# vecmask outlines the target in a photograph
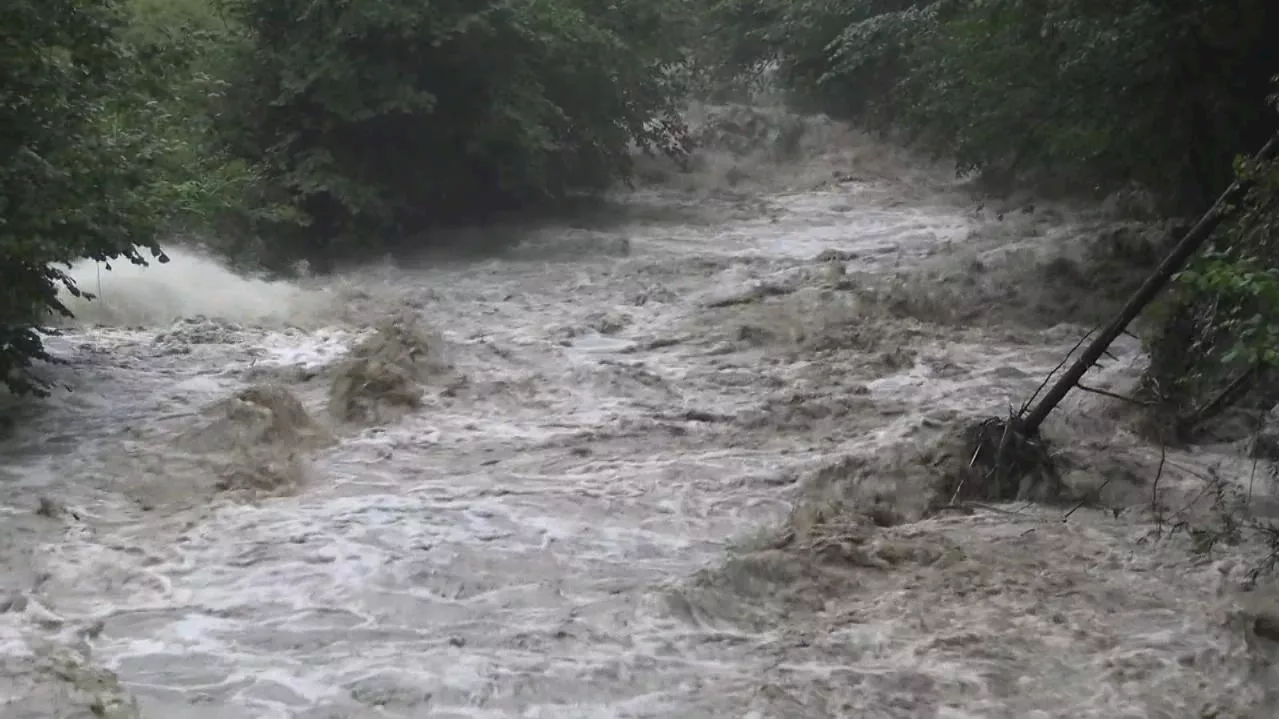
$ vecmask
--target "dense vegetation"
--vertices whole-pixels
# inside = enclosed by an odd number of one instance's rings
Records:
[[[628,178],[633,147],[680,156],[688,143],[678,112],[691,80],[714,92],[769,77],[796,105],[860,122],[937,153],[1000,184],[1031,183],[1042,191],[1101,196],[1119,187],[1142,186],[1172,215],[1195,216],[1238,172],[1258,184],[1164,306],[1153,383],[1192,407],[1245,373],[1274,377],[1276,361],[1276,165],[1235,162],[1275,134],[1274,94],[1276,5],[1270,2],[1039,0],[477,0],[469,3],[410,0],[8,0],[0,12],[0,374],[14,390],[36,390],[19,370],[43,353],[35,330],[70,280],[59,268],[79,258],[142,262],[163,237],[198,236],[234,260],[278,267],[301,255],[323,263],[449,223],[525,207]]]
[[[65,313],[59,288],[79,292],[62,268],[79,258],[144,262],[143,252],[159,253],[158,238],[185,233],[202,237],[234,259],[280,265],[301,255],[320,261],[373,248],[386,239],[607,184],[628,174],[632,149],[681,154],[686,138],[676,110],[683,93],[671,66],[682,58],[681,15],[662,0],[483,0],[465,3],[400,0],[13,0],[0,7],[0,354],[0,379],[17,392],[41,390],[22,370],[45,355],[36,328],[48,312]]]
[[[31,327],[46,309],[66,313],[57,296],[59,285],[70,281],[56,265],[78,259],[142,261],[141,249],[159,252],[156,242],[162,202],[167,201],[162,154],[147,135],[146,126],[154,121],[149,108],[132,97],[146,81],[144,63],[114,39],[122,19],[118,8],[103,3],[89,4],[63,0],[17,0],[0,6],[0,189],[0,372],[17,391],[33,389],[20,369],[43,355],[40,339]]]
[[[600,187],[628,173],[631,146],[679,152],[682,138],[676,104],[682,93],[663,68],[680,59],[672,18],[662,2],[574,0],[423,3],[419,0],[350,3],[343,0],[224,0],[224,15],[244,32],[235,63],[239,70],[220,117],[224,136],[240,157],[260,158],[271,181],[311,225],[309,252],[368,244],[369,239],[415,233],[446,221],[522,206],[578,189]]]
[[[1256,151],[1276,128],[1274,115],[1264,111],[1263,100],[1272,92],[1277,56],[1271,21],[1278,19],[1276,5],[1260,0],[1223,3],[1206,0],[1110,3],[1089,0],[718,0],[711,9],[716,41],[705,46],[712,65],[728,76],[752,75],[772,66],[797,103],[893,131],[956,161],[959,169],[1046,180],[1080,191],[1135,180],[1171,200],[1206,206],[1229,181],[1233,155]]]

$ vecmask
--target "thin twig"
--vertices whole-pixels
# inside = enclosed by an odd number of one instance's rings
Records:
[[[1024,518],[1028,518],[1031,516],[1020,512],[1008,510],[982,503],[969,501],[959,505],[966,508],[973,508],[980,509],[996,513]]]
[[[1015,419],[1011,416],[1009,420],[1005,423],[1000,443],[997,450],[993,471],[997,491],[1001,491],[1004,474],[1002,470],[1004,466],[1004,457],[1008,444],[1012,427]]]
[[[1073,347],[1061,360],[1055,368],[1047,375],[1039,386],[1035,391],[1023,404],[1018,413],[1019,417],[1023,416],[1039,395],[1050,382],[1056,373],[1064,367],[1073,355],[1099,327],[1095,326],[1082,336]]]
[[[1200,499],[1204,497],[1208,491],[1212,490],[1221,498],[1224,492],[1231,490],[1233,486],[1231,482],[1223,479],[1216,466],[1208,468],[1206,473],[1188,472],[1191,477],[1198,480],[1202,483],[1202,489],[1185,505],[1174,514],[1182,514],[1190,511]]]
[[[1150,406],[1152,403],[1101,389],[1077,383],[1076,388],[1086,392],[1092,393],[1133,404],[1140,406]]]
[[[1199,492],[1188,502],[1180,509],[1175,512],[1175,516],[1180,516],[1186,514],[1210,491],[1220,492],[1225,488],[1221,479],[1216,476],[1209,480],[1206,480]]]
[[[1251,388],[1252,382],[1261,374],[1262,366],[1260,362],[1246,371],[1229,383],[1228,386],[1204,404],[1194,410],[1186,416],[1177,419],[1177,425],[1180,431],[1187,431],[1195,429],[1206,421],[1216,416],[1239,400],[1243,394]]]
[[[977,459],[981,451],[982,445],[982,441],[980,437],[978,442],[975,443],[975,448],[968,466],[969,469],[973,469]]]
[[[1158,500],[1158,489],[1159,483],[1163,475],[1166,459],[1166,446],[1162,443],[1160,447],[1160,459],[1152,486],[1152,507],[1155,514],[1157,526],[1157,536],[1163,533],[1163,513]]]
[[[1110,483],[1111,479],[1109,476],[1098,488],[1095,492],[1086,495],[1069,511],[1063,517],[1064,522],[1079,509],[1083,507],[1090,499],[1090,494],[1096,499],[1100,501],[1102,490]]]
[[[1262,427],[1262,418],[1260,413],[1258,422],[1250,439],[1248,451],[1251,461],[1249,480],[1247,486],[1246,501],[1251,503],[1253,498],[1253,492],[1259,463],[1258,452],[1259,439]]]
[[[965,484],[968,475],[966,474],[962,476],[949,502],[950,505],[955,505],[957,499]]]
[[[984,421],[979,427],[977,434],[977,439],[974,450],[967,468],[972,471],[981,452],[984,442],[986,434],[986,430],[993,422],[998,421],[993,418]],[[961,478],[948,504],[954,506],[959,495],[966,483],[969,474],[965,473]]]

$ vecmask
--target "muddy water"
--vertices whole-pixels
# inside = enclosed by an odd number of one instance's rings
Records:
[[[1274,656],[1246,642],[1222,609],[1259,548],[1251,541],[1193,558],[1185,538],[1151,539],[1152,521],[1141,511],[1062,510],[1009,504],[881,528],[842,519],[842,507],[875,494],[909,521],[923,502],[919,456],[957,425],[1022,401],[1079,337],[1080,327],[954,320],[972,291],[977,264],[1030,256],[1075,228],[1060,216],[1031,213],[998,221],[937,173],[827,124],[810,131],[803,164],[719,157],[692,176],[625,196],[610,221],[512,229],[521,242],[496,259],[392,261],[294,285],[244,279],[186,252],[160,268],[77,269],[83,283],[103,297],[50,346],[71,364],[55,371],[75,391],[17,410],[14,433],[4,442],[6,607],[0,621],[8,703],[0,716],[291,717],[1132,717],[1275,716]],[[331,389],[353,347],[379,338],[378,327],[401,328],[431,365],[407,380],[422,393],[416,404],[342,423],[330,413]],[[1140,487],[1157,455],[1109,421],[1116,408],[1081,400],[1056,427],[1084,458],[1077,472]],[[1123,339],[1093,383],[1121,388],[1141,367],[1138,343]],[[1170,485],[1192,482],[1208,453],[1182,453],[1170,459]],[[249,386],[276,388],[262,405],[231,400]],[[385,376],[361,364],[366,392]],[[417,368],[390,349],[383,363]],[[746,175],[723,181],[726,165]]]

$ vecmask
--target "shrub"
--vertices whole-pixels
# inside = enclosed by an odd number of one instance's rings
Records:
[[[264,158],[268,173],[310,225],[306,238],[280,251],[329,256],[366,251],[386,237],[411,235],[442,223],[475,218],[565,195],[573,190],[598,188],[629,173],[632,146],[672,153],[683,151],[684,133],[676,112],[681,90],[670,68],[682,61],[675,19],[665,3],[628,0],[606,4],[590,0],[486,0],[469,4],[330,0],[224,0],[222,11],[246,33],[247,43],[236,58],[235,82],[225,96],[220,131],[229,148],[243,158]]]
[[[25,372],[33,359],[48,359],[37,328],[48,312],[69,314],[57,297],[61,287],[79,292],[63,268],[80,258],[145,262],[144,251],[160,257],[156,239],[168,199],[157,165],[162,162],[162,150],[135,121],[149,116],[149,108],[137,105],[144,70],[130,47],[116,36],[127,15],[113,0],[10,0],[0,8],[0,150],[0,380],[14,392],[41,392],[44,387]]]

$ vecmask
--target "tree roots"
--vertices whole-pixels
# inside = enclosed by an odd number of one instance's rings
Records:
[[[1020,416],[1010,415],[1007,419],[989,418],[970,429],[967,441],[972,450],[969,462],[950,489],[950,504],[954,505],[963,500],[983,500],[996,502],[1025,500],[1038,501],[1052,501],[1061,495],[1061,481],[1048,445],[1035,433],[1027,432]]]

